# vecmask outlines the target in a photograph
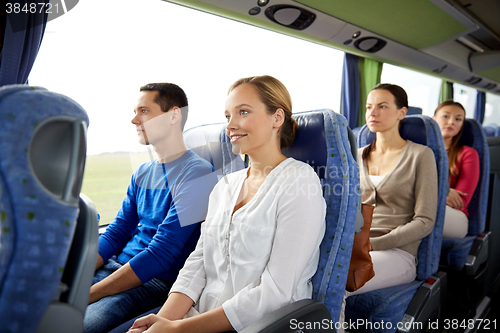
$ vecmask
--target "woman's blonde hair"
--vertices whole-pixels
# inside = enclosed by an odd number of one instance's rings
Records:
[[[259,96],[261,101],[266,107],[268,114],[274,114],[280,107],[284,112],[285,118],[280,130],[280,148],[284,148],[288,147],[293,143],[298,126],[298,124],[292,116],[292,104],[290,94],[284,85],[277,79],[268,75],[262,76],[255,76],[239,79],[229,87],[228,94],[237,87],[243,84],[247,84],[252,85]]]
[[[448,149],[449,169],[449,177],[458,175],[457,163],[459,154],[463,146],[459,142],[462,135],[465,121],[465,118],[461,128],[457,134],[452,138],[451,143]],[[435,117],[439,110],[446,106],[456,106],[460,108],[464,111],[464,118],[466,112],[462,104],[458,102],[452,100],[448,100],[439,104],[434,113]]]

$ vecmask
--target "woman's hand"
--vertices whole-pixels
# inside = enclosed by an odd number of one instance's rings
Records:
[[[133,333],[140,333],[144,332],[149,333],[172,333],[181,332],[179,325],[179,321],[171,321],[157,315],[151,314],[150,315],[137,319],[129,330],[128,332]]]
[[[447,199],[447,205],[451,207],[452,208],[460,210],[464,207],[463,203],[462,196],[466,196],[467,194],[460,191],[451,188],[448,196]]]

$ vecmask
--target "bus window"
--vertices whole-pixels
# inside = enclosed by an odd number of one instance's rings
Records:
[[[395,84],[404,88],[408,95],[408,101],[410,106],[418,107],[422,108],[424,115],[433,116],[435,108],[438,106],[439,99],[441,80],[435,77],[392,65],[384,63],[381,76],[381,82]]]
[[[498,95],[492,94],[490,93],[486,93],[486,99],[485,114],[483,124],[494,124],[500,126],[500,96]]]
[[[475,106],[477,91],[476,89],[456,83],[453,83],[453,91],[454,101],[461,103],[464,107],[466,111],[466,118],[474,118]]]
[[[83,106],[90,116],[90,126],[88,132],[88,158],[82,193],[88,195],[96,205],[101,217],[101,225],[112,221],[120,207],[133,170],[143,161],[155,155],[137,143],[135,129],[130,122],[133,116],[133,106],[140,86],[152,82],[173,82],[183,88],[188,97],[190,112],[185,129],[208,123],[225,122],[224,111],[227,90],[230,84],[241,77],[267,74],[278,78],[291,91],[294,112],[327,108],[339,112],[343,56],[343,52],[330,48],[166,2],[154,0],[144,0],[139,7],[133,0],[110,0],[103,4],[97,0],[89,0],[81,3],[68,13],[48,23],[38,56],[28,82],[70,96]],[[87,24],[90,16],[93,24]]]

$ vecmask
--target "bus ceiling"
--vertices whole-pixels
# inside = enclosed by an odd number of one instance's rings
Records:
[[[482,90],[500,94],[500,1],[496,0],[381,0],[377,1],[369,0],[172,0],[165,0],[175,3],[273,31],[310,41],[360,56],[426,73]]]

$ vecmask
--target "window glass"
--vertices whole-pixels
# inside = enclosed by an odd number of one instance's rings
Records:
[[[399,85],[407,92],[409,105],[410,106],[422,108],[424,115],[432,116],[436,107],[438,106],[440,92],[441,80],[435,77],[403,68],[384,63],[381,78],[381,83],[389,83]]]
[[[476,89],[456,83],[453,83],[453,97],[454,101],[461,103],[464,107],[466,111],[466,118],[474,118],[475,106],[477,91]]]
[[[283,82],[291,94],[294,112],[316,109],[329,108],[339,112],[343,52],[166,2],[154,0],[142,0],[139,5],[134,0],[84,0],[68,13],[48,23],[41,47],[28,82],[68,96],[82,105],[89,114],[90,122],[88,133],[88,157],[83,190],[95,203],[101,216],[101,224],[112,221],[122,202],[131,174],[140,163],[155,155],[137,143],[135,128],[130,122],[133,116],[133,107],[141,85],[152,82],[174,82],[184,89],[188,97],[190,112],[185,129],[203,124],[225,122],[224,112],[227,89],[237,79],[248,76],[269,74]]]
[[[484,119],[483,124],[494,124],[498,126],[500,126],[500,96],[490,93],[486,93],[485,118],[484,116]]]

